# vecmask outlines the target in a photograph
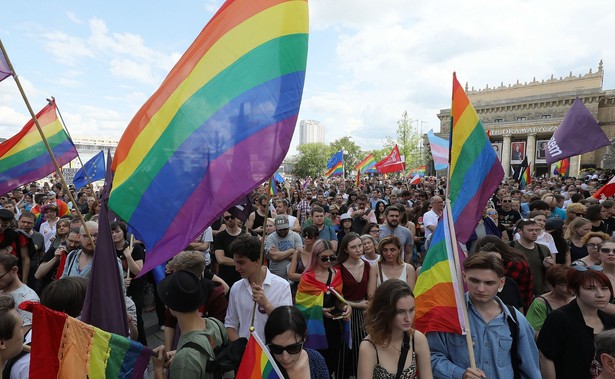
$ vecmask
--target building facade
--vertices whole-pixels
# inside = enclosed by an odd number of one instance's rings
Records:
[[[299,146],[307,143],[324,143],[324,127],[319,121],[313,120],[301,120],[300,125],[300,133]]]
[[[515,166],[520,164],[526,155],[535,175],[550,174],[554,170],[546,164],[545,151],[547,143],[563,119],[568,110],[578,96],[596,119],[611,141],[615,140],[615,90],[603,90],[604,68],[601,60],[597,71],[574,76],[572,72],[566,77],[555,78],[552,74],[551,79],[522,83],[518,82],[507,86],[502,83],[499,87],[475,90],[466,84],[465,90],[491,140],[492,145],[500,160],[507,176],[511,175]],[[615,147],[611,146],[570,158],[570,176],[576,176],[582,168],[615,168]],[[450,131],[450,109],[442,109],[437,116],[440,120],[441,128],[440,135],[447,139]]]

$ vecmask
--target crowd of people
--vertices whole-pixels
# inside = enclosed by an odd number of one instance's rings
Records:
[[[615,284],[615,200],[591,197],[611,176],[604,173],[580,178],[538,178],[522,191],[514,180],[504,181],[484,209],[482,217],[469,241],[460,241],[467,257],[463,265],[463,279],[468,289],[465,295],[475,366],[471,362],[466,336],[443,331],[423,333],[414,329],[415,302],[413,292],[432,235],[441,219],[446,198],[446,182],[442,178],[424,177],[418,185],[409,186],[404,180],[369,177],[357,184],[342,178],[286,181],[271,196],[266,185],[253,191],[253,211],[244,219],[231,207],[166,265],[167,276],[158,283],[146,276],[137,278],[147,256],[144,246],[131,238],[124,222],[110,223],[120,273],[124,279],[129,327],[125,335],[147,345],[143,319],[147,289],[153,286],[157,316],[164,329],[164,345],[156,349],[152,362],[155,378],[215,378],[223,370],[216,359],[253,332],[264,342],[286,378],[586,378],[612,378],[615,373],[615,310],[613,291]],[[69,188],[77,202],[73,205],[60,184],[39,186],[35,183],[0,197],[0,340],[12,348],[0,351],[0,356],[11,378],[26,378],[29,358],[18,352],[31,339],[31,315],[15,307],[25,300],[40,301],[51,308],[79,316],[95,249],[101,204],[98,194],[89,186],[78,191]],[[84,225],[76,215],[76,208],[86,217]]]

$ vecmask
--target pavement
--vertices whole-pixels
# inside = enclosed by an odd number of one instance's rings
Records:
[[[146,333],[148,346],[152,349],[164,344],[164,337],[163,332],[160,328],[155,310],[155,309],[150,310],[152,311],[146,312],[144,310],[142,314],[144,323],[144,328]],[[154,302],[154,298],[152,294],[146,294],[145,299],[145,309],[152,309]]]

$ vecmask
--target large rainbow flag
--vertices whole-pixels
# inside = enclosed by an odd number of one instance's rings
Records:
[[[258,336],[256,333],[252,332],[249,339],[236,375],[237,378],[248,379],[283,379],[284,377],[266,346]]]
[[[451,143],[449,189],[450,211],[457,241],[463,243],[467,242],[481,217],[485,205],[503,178],[504,172],[478,117],[466,94],[454,75],[453,80]],[[462,334],[464,328],[459,317],[459,306],[463,301],[457,285],[459,273],[453,265],[451,234],[449,227],[449,219],[444,219],[448,222],[440,222],[436,229],[415,287],[416,304],[415,327],[422,332],[439,331]],[[445,216],[449,210],[445,208]]]
[[[38,303],[32,302],[21,303],[20,308],[33,313],[32,340],[29,379],[64,378],[143,378],[144,373],[147,368],[152,352],[148,347],[120,335],[108,333],[100,329],[84,323],[63,313],[52,310]]]
[[[270,177],[280,165],[288,150],[297,120],[305,76],[308,40],[308,6],[306,0],[227,0],[181,58],[155,93],[136,114],[119,142],[112,166],[115,173],[109,206],[119,217],[128,222],[138,239],[145,243],[149,254],[141,275],[171,258],[225,211]],[[165,217],[160,217],[161,204],[164,210]]]
[[[367,156],[354,167],[360,174],[364,174],[368,172],[371,168],[375,170],[376,161],[373,155],[371,153]]]
[[[31,119],[18,134],[0,144],[0,194],[4,194],[22,185],[46,176],[55,171],[55,167],[33,119]],[[78,156],[77,150],[57,117],[55,101],[52,101],[36,115],[38,121],[57,161],[58,165],[63,166]]]

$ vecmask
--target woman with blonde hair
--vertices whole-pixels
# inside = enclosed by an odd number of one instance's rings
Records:
[[[573,204],[569,204],[566,208],[566,212],[565,227],[567,227],[571,222],[577,218],[582,217],[584,217],[586,211],[586,207],[583,204],[579,203],[571,203]]]
[[[426,338],[421,332],[414,330],[413,325],[415,310],[414,296],[411,289],[404,281],[397,279],[390,279],[378,287],[367,310],[365,317],[365,327],[368,335],[361,344],[359,348],[359,354],[358,379],[377,378],[394,378],[410,379],[414,378],[429,379],[433,378],[429,346]]]
[[[378,250],[381,256],[377,264],[377,268],[369,273],[376,278],[370,278],[369,284],[368,293],[374,293],[376,288],[387,280],[392,278],[403,280],[413,289],[416,281],[416,272],[413,266],[403,261],[401,250],[402,247],[399,238],[394,235],[388,235],[381,239],[378,246]]]
[[[569,224],[564,236],[565,240],[569,242],[570,256],[571,262],[582,258],[588,255],[587,248],[582,241],[583,236],[590,232],[592,227],[591,223],[589,220],[582,217],[578,217]]]

